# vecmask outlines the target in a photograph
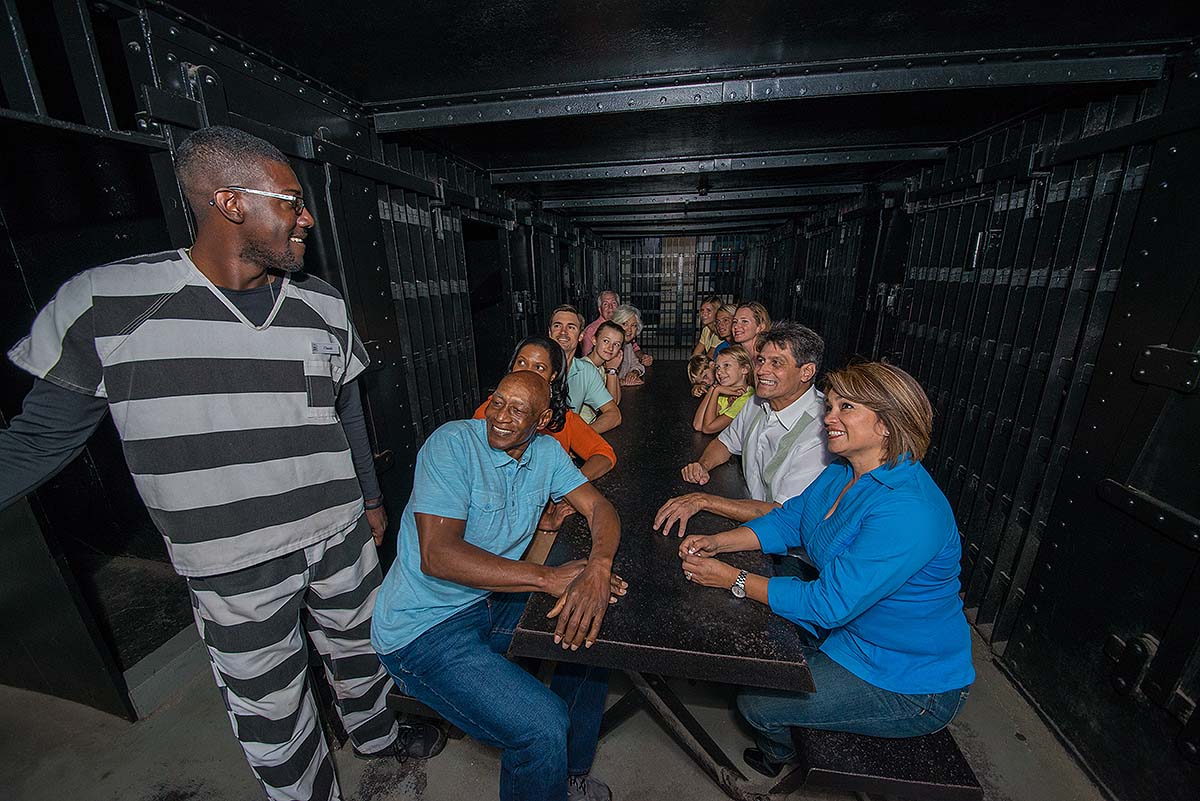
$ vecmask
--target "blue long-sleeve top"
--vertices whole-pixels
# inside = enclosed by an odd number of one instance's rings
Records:
[[[861,679],[886,690],[908,694],[937,693],[965,687],[974,681],[969,630],[959,596],[960,538],[950,504],[921,464],[906,457],[893,467],[885,465],[866,473],[848,490],[831,517],[824,517],[852,476],[851,466],[841,460],[827,467],[805,491],[764,516],[745,524],[756,533],[764,553],[784,554],[788,547],[802,546],[821,573],[817,580],[808,583],[788,576],[769,579],[768,598],[771,610],[817,634],[829,632],[819,649]]]

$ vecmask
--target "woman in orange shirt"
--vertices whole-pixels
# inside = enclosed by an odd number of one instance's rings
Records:
[[[543,376],[550,384],[552,417],[544,433],[553,436],[570,456],[582,462],[579,469],[589,481],[594,481],[608,472],[615,466],[616,458],[613,448],[575,412],[569,408],[566,382],[565,359],[562,348],[555,342],[543,336],[534,335],[526,338],[518,344],[509,365],[509,372],[528,370]],[[529,559],[540,553],[542,562],[557,531],[565,519],[576,511],[565,499],[557,504],[549,503],[538,524],[538,532],[526,558]],[[490,395],[476,410],[473,417],[480,420],[491,399]]]

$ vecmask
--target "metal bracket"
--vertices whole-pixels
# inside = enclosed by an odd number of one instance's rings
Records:
[[[1122,695],[1129,695],[1136,692],[1157,649],[1158,642],[1152,636],[1143,634],[1127,644],[1119,659],[1112,678],[1112,683],[1116,692]]]
[[[1168,388],[1187,394],[1194,392],[1200,384],[1200,354],[1171,348],[1166,345],[1153,345],[1145,348],[1135,361],[1133,379],[1139,382]]]
[[[1100,497],[1175,542],[1193,551],[1200,551],[1200,521],[1146,493],[1110,479],[1105,479],[1097,486]]]
[[[312,142],[313,158],[321,162],[331,164],[354,173],[395,187],[431,197],[439,197],[439,185],[436,183],[378,161],[364,157],[330,141],[313,138]]]
[[[203,126],[224,125],[228,123],[229,117],[228,105],[224,89],[218,74],[207,65],[184,65],[193,96],[200,103],[200,110]]]

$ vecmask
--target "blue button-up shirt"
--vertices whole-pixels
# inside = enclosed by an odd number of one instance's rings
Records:
[[[563,449],[551,436],[536,435],[518,462],[504,451],[492,449],[487,440],[485,419],[447,422],[428,438],[418,453],[412,493],[400,521],[397,556],[384,580],[374,606],[371,640],[378,653],[391,653],[407,645],[429,629],[490,593],[423,574],[415,513],[466,520],[464,539],[469,543],[504,558],[519,559],[531,541],[537,521],[549,497],[557,501],[587,481]]]
[[[817,634],[829,633],[819,648],[862,680],[890,691],[909,694],[936,693],[965,687],[974,681],[969,630],[958,593],[961,550],[958,530],[948,501],[921,464],[906,458],[895,467],[883,466],[865,474],[845,494],[831,518],[824,517],[852,476],[851,467],[841,460],[827,467],[802,494],[787,501],[782,507],[746,524],[756,533],[764,552],[784,554],[789,546],[802,546],[821,573],[812,583],[789,577],[770,578],[767,595],[772,610]]]

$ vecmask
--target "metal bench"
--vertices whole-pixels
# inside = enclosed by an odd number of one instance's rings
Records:
[[[458,728],[447,721],[436,711],[417,699],[406,695],[393,686],[387,695],[386,704],[388,708],[397,712],[403,716],[420,718],[446,727],[447,738],[457,740],[464,737],[464,733]]]
[[[781,779],[770,791],[772,795],[785,795],[802,787],[877,794],[914,801],[981,801],[983,791],[975,775],[947,729],[921,737],[889,739],[835,732],[796,728],[792,733],[801,765]]]

